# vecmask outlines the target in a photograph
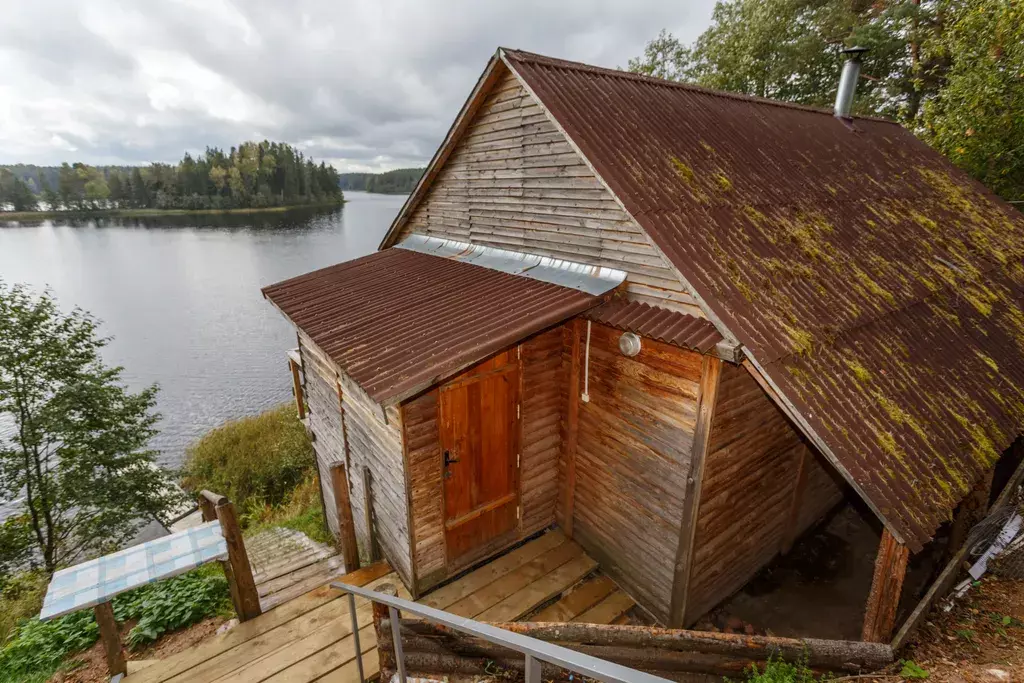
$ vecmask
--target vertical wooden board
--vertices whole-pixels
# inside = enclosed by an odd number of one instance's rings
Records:
[[[565,327],[568,338],[569,358],[568,379],[565,395],[566,409],[564,447],[564,485],[562,489],[562,527],[567,537],[572,538],[573,533],[576,474],[576,455],[578,443],[578,425],[580,390],[581,338],[583,324],[582,319],[577,319]]]
[[[683,515],[681,520],[679,545],[677,551],[668,624],[671,628],[681,628],[684,619],[693,561],[693,553],[696,534],[696,521],[699,509],[706,458],[717,401],[722,369],[722,360],[705,355],[702,360],[701,380],[697,402],[697,419],[691,453],[689,470],[687,474]]]
[[[691,624],[705,612],[740,588],[779,552],[790,525],[801,457],[806,449],[802,437],[744,368],[727,364],[723,366],[718,398],[705,465],[684,624]],[[812,524],[840,498],[841,492],[816,459],[809,460],[805,488],[796,512],[797,534]]]
[[[882,534],[876,559],[871,589],[867,601],[862,636],[862,640],[869,642],[888,642],[892,637],[910,552],[907,547],[896,540],[888,530],[884,529]]]
[[[695,428],[698,385],[701,375],[701,356],[644,338],[641,353],[632,359],[624,356],[618,351],[619,332],[598,324],[591,324],[589,368],[584,360],[581,373],[588,376],[590,402],[579,403],[573,536],[621,586],[661,620],[668,618],[692,442]]]
[[[402,416],[405,446],[408,460],[411,525],[413,530],[415,571],[418,583],[444,570],[445,562],[442,467],[438,412],[439,391],[435,388],[403,404]]]
[[[471,119],[444,164],[432,178],[432,184],[409,217],[396,241],[413,232],[621,269],[630,273],[625,286],[631,296],[700,316],[702,312],[682,286],[672,266],[621,207],[515,77],[506,70]]]

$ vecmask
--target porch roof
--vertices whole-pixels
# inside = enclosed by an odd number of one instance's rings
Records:
[[[390,405],[404,400],[532,334],[578,314],[604,301],[603,296],[459,260],[402,248],[391,248],[265,287],[262,294],[318,346],[379,405]]]

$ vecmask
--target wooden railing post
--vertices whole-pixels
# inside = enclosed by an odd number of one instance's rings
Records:
[[[372,618],[378,647],[380,676],[380,681],[390,681],[396,669],[394,638],[395,629],[401,627],[397,624],[391,623],[388,606],[382,603],[372,602]],[[397,588],[393,584],[385,583],[374,589],[380,593],[394,597],[398,595]],[[388,629],[384,628],[384,620],[388,621]]]
[[[862,636],[862,640],[869,642],[888,642],[892,637],[903,585],[909,558],[908,548],[897,540],[887,528],[883,530],[875,565],[872,584],[866,607]]]
[[[109,673],[111,677],[127,674],[127,662],[122,647],[118,629],[114,615],[111,602],[107,601],[94,606],[94,613],[99,630],[105,653]]]
[[[232,599],[239,621],[244,622],[261,614],[259,598],[243,539],[238,523],[233,504],[225,498],[224,502],[216,506],[216,512],[228,550],[228,561],[222,564],[228,581]]]
[[[208,522],[217,520],[216,506],[222,502],[226,502],[227,498],[206,490],[201,491],[198,500],[203,522]]]
[[[331,483],[334,495],[335,505],[335,512],[339,530],[339,543],[342,553],[346,572],[352,572],[360,567],[359,553],[350,500],[349,487],[345,464],[341,461],[331,464]]]

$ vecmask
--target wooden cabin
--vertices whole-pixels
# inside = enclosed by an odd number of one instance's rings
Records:
[[[660,623],[687,626],[740,588],[845,497],[860,500],[884,528],[864,626],[865,640],[889,637],[909,555],[923,550],[971,492],[987,487],[1024,422],[1024,270],[1021,266],[1024,218],[896,124],[730,94],[503,49],[495,54],[376,253],[267,287],[263,295],[297,327],[301,380],[327,510],[348,504],[363,558],[384,556],[416,596],[554,524],[579,542],[612,578]]]

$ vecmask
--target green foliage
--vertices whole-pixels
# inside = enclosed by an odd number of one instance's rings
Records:
[[[25,621],[13,632],[0,651],[0,681],[24,681],[45,680],[58,668],[65,656],[82,650],[92,645],[98,637],[98,628],[91,610],[84,610],[47,622],[40,622],[36,617]]]
[[[115,618],[119,621],[138,620],[125,639],[126,644],[132,649],[154,641],[165,633],[186,627],[210,616],[229,613],[232,609],[228,584],[218,563],[211,563],[186,574],[142,587],[117,597],[113,603]]]
[[[647,45],[644,54],[628,62],[629,70],[662,78],[694,82],[707,87],[823,107],[833,104],[845,47],[857,45],[867,47],[854,108],[855,113],[881,115],[901,121],[983,183],[1007,199],[1024,199],[1024,40],[1024,5],[1015,0],[926,0],[877,3],[842,0],[718,0],[710,27],[691,45],[685,45],[665,30]]]
[[[305,479],[289,494],[285,503],[275,507],[267,506],[257,514],[256,510],[251,509],[250,525],[249,534],[256,534],[259,530],[271,527],[283,527],[300,531],[313,540],[324,544],[333,545],[334,540],[328,529],[324,518],[319,486],[312,467],[310,467]]]
[[[208,148],[204,154],[194,158],[187,153],[177,165],[155,163],[145,167],[92,167],[81,163],[63,164],[59,167],[41,167],[22,165],[7,167],[13,178],[32,179],[43,194],[49,210],[83,211],[114,209],[210,210],[268,207],[341,202],[343,198],[337,170],[323,163],[317,164],[286,143],[263,142],[245,142],[226,153],[218,148]],[[13,210],[36,210],[35,198],[30,191],[31,207]],[[0,206],[11,201],[5,201],[0,193]]]
[[[0,211],[5,210],[8,206],[15,211],[31,211],[37,209],[37,201],[32,190],[26,182],[6,168],[0,168]]]
[[[813,671],[808,667],[806,659],[791,664],[773,655],[766,662],[763,670],[759,669],[755,663],[747,670],[746,683],[816,683]]]
[[[379,193],[404,194],[412,192],[426,168],[411,168],[409,169],[398,169],[381,173],[345,173],[340,175],[340,185],[343,190],[363,191]]]
[[[3,607],[24,610],[20,605],[30,603],[29,611],[20,615],[18,625],[6,634],[0,654],[0,680],[24,683],[47,680],[67,656],[88,648],[95,642],[99,634],[92,610],[82,610],[45,623],[27,616],[38,612],[46,582],[44,574],[21,575],[7,584],[2,603]],[[142,587],[116,597],[113,601],[114,616],[119,622],[138,620],[127,636],[126,644],[133,648],[154,641],[165,633],[188,626],[210,616],[227,613],[232,609],[227,582],[220,567],[214,562],[186,574]],[[15,585],[21,585],[22,596],[8,601],[8,594]]]
[[[286,404],[260,415],[234,420],[210,431],[188,449],[184,471],[183,485],[192,492],[207,489],[226,496],[232,500],[246,521],[262,515],[266,507],[276,507],[288,501],[291,493],[313,470],[313,454],[311,444],[303,426],[296,416],[294,405]]]
[[[927,679],[931,674],[925,669],[912,660],[900,660],[901,667],[900,676],[906,679]]]
[[[73,564],[87,554],[108,552],[122,546],[150,519],[157,518],[182,501],[166,474],[155,465],[155,453],[147,448],[155,430],[155,385],[133,395],[121,383],[122,368],[105,366],[99,353],[109,340],[99,337],[96,320],[79,309],[63,314],[50,294],[35,295],[19,284],[9,287],[0,282],[0,417],[13,423],[13,434],[0,442],[0,496],[9,500],[24,496],[24,514],[4,523],[2,535],[13,543],[0,549],[0,565],[11,567],[31,545],[33,562],[39,561],[49,574],[59,566]]]
[[[925,138],[955,163],[998,194],[1010,200],[1024,200],[1024,4],[1013,0],[962,0],[952,4],[946,19],[946,29],[927,46],[935,55],[952,63],[944,85],[936,97],[924,105]]]
[[[0,590],[0,645],[6,642],[13,630],[24,620],[39,613],[48,583],[49,577],[42,571],[27,571],[5,577]]]

